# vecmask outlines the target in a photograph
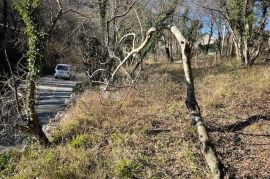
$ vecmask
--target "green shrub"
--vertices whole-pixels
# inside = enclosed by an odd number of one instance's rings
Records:
[[[124,143],[125,139],[125,136],[121,133],[120,132],[116,132],[112,134],[111,137],[111,141],[114,143],[119,144]]]
[[[15,151],[9,151],[11,152],[6,152],[2,154],[0,154],[0,178],[8,178],[14,173],[16,164],[17,162],[20,158],[21,154]]]
[[[133,160],[125,159],[120,160],[120,161],[116,166],[116,173],[119,178],[122,178],[126,179],[131,178],[141,178],[140,175],[142,174],[144,167],[148,165],[149,161],[149,157],[145,156],[141,156],[138,158]]]
[[[5,154],[1,154],[0,157],[0,171],[3,171],[7,166],[11,157],[8,153],[3,153]]]
[[[90,137],[84,134],[80,134],[82,135],[77,135],[75,138],[70,141],[70,145],[73,147],[77,148],[82,147],[87,147],[91,146],[92,142],[91,143]]]
[[[140,169],[140,163],[136,162],[138,161],[133,161],[125,159],[124,159],[117,165],[116,170],[117,177],[118,176],[121,178],[126,178],[124,179],[132,178],[136,178],[136,174],[139,173]]]

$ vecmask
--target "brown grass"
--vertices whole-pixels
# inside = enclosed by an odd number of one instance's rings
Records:
[[[14,178],[29,178],[33,177],[48,178],[207,178],[209,173],[201,154],[196,131],[189,121],[189,117],[184,103],[185,99],[185,86],[180,64],[148,64],[146,70],[139,81],[139,85],[131,91],[127,99],[123,102],[116,102],[111,105],[105,105],[100,102],[100,96],[98,92],[93,90],[86,91],[77,101],[75,105],[61,121],[57,130],[56,129],[50,139],[55,142],[55,146],[46,149],[34,144],[30,145],[16,166]],[[258,120],[237,130],[226,131],[226,126],[236,124],[254,115],[269,115],[270,97],[270,66],[257,66],[250,69],[244,69],[235,64],[228,64],[217,64],[201,66],[194,69],[196,89],[199,103],[202,109],[205,120],[212,132],[210,133],[219,155],[225,166],[238,177],[255,177],[262,178],[269,175],[270,161],[270,153],[268,149],[270,144],[269,134],[270,120]],[[119,91],[118,95],[124,95],[125,91]],[[251,136],[257,134],[262,136]]]

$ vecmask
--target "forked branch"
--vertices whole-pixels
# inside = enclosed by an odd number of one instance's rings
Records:
[[[139,53],[147,44],[151,38],[153,33],[157,30],[155,27],[151,27],[153,28],[150,28],[146,34],[146,37],[142,44],[138,47],[137,48],[133,48],[121,62],[116,68],[113,72],[112,75],[112,80],[114,76],[117,72],[118,72],[121,66],[135,53]]]
[[[55,17],[54,17],[48,30],[47,29],[47,33],[49,36],[52,32],[59,19],[65,14],[70,12],[80,15],[81,17],[88,18],[92,18],[89,16],[87,16],[79,12],[72,9],[68,9],[64,11],[63,8],[62,4],[60,0],[56,0],[56,2],[58,6],[58,10]]]
[[[179,43],[181,47],[182,56],[184,73],[185,73],[185,78],[187,89],[187,94],[186,105],[189,111],[190,117],[192,121],[197,128],[198,136],[199,134],[199,139],[202,145],[202,151],[205,157],[207,163],[211,172],[212,178],[219,179],[223,177],[222,165],[217,156],[208,134],[207,130],[202,117],[199,106],[196,99],[195,92],[193,77],[191,65],[191,53],[192,47],[189,42],[188,42],[180,31],[176,26],[168,26],[169,30],[175,37]],[[111,74],[111,78],[107,82],[105,90],[107,90],[107,87],[113,82],[115,75],[123,66],[127,61],[134,53],[138,53],[145,47],[152,37],[153,33],[157,31],[157,28],[153,27],[147,31],[147,33],[143,42],[136,48],[134,44],[130,52],[129,51],[122,61],[120,58],[112,57],[112,58],[116,59],[120,62],[115,69]],[[121,42],[129,36],[133,36],[133,43],[136,37],[133,33],[131,33],[124,36],[121,40]],[[158,29],[161,30],[163,29]]]
[[[138,0],[135,0],[123,14],[116,15],[107,21],[107,23],[110,23],[114,20],[118,18],[119,18],[123,17],[129,13],[137,1]]]

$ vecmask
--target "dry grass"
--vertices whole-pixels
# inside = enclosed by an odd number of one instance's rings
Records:
[[[200,151],[195,128],[191,125],[185,105],[185,87],[180,64],[161,64],[149,64],[138,85],[130,93],[126,101],[105,105],[101,103],[99,93],[93,90],[87,91],[79,98],[74,106],[62,120],[50,139],[55,142],[55,146],[46,149],[33,143],[21,157],[14,170],[14,178],[31,178],[35,177],[44,178],[207,178],[209,172]],[[270,66],[257,66],[250,69],[242,69],[235,64],[200,65],[200,68],[194,69],[198,100],[201,106],[205,120],[211,130],[211,135],[217,148],[218,153],[225,165],[238,177],[257,177],[262,178],[267,176],[270,168],[269,136],[270,120],[253,121],[251,125],[241,126],[239,131],[224,127],[238,123],[254,115],[269,115],[270,73]],[[260,136],[244,135],[242,134],[265,134]],[[121,95],[125,91],[120,91],[117,95]]]

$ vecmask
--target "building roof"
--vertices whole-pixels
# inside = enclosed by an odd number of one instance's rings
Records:
[[[206,34],[200,37],[199,38],[197,42],[199,44],[203,45],[207,45],[209,40],[210,36],[209,34]],[[215,43],[217,39],[215,37],[211,37],[209,44],[211,45]]]

